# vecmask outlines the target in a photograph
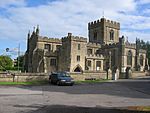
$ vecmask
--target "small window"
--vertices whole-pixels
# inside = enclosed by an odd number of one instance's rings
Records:
[[[92,54],[92,49],[88,49],[87,53],[88,51],[88,55],[91,54]]]
[[[94,40],[97,40],[97,32],[94,32]]]
[[[45,50],[46,48],[49,52],[51,49],[51,45],[49,44],[45,44],[44,47]]]
[[[100,54],[100,50],[96,50],[96,54]]]
[[[112,29],[110,32],[110,40],[114,40],[114,31]]]
[[[56,50],[58,51],[59,50],[61,46],[60,45],[56,45]]]
[[[132,52],[129,50],[127,54],[127,65],[131,65],[132,67]]]
[[[101,67],[101,61],[97,61],[96,64],[96,70],[99,71]]]
[[[77,61],[80,61],[80,56],[77,56]]]
[[[50,62],[51,67],[52,66],[56,66],[56,59],[51,59]]]
[[[91,62],[92,61],[88,60],[88,67],[91,67]]]
[[[80,44],[78,44],[78,50],[80,50]]]
[[[96,67],[101,67],[101,61],[97,61],[96,63]]]

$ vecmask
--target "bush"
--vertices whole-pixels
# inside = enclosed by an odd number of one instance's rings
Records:
[[[12,70],[13,71],[17,71],[18,69],[18,67],[7,67],[5,68],[0,68],[0,71],[7,71],[7,70],[11,71]],[[23,68],[21,67],[19,67],[19,70],[23,70]]]

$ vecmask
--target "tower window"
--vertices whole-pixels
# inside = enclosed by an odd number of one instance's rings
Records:
[[[80,56],[78,54],[77,59],[78,63],[80,60]]]
[[[110,32],[110,40],[114,40],[114,31],[112,29]]]
[[[97,32],[94,32],[94,38],[92,39],[97,40]]]
[[[56,59],[51,59],[50,62],[51,67],[52,66],[56,66]]]
[[[78,50],[80,50],[80,44],[78,44]]]
[[[49,52],[51,49],[51,45],[49,44],[45,44],[44,47],[45,50],[46,48]]]

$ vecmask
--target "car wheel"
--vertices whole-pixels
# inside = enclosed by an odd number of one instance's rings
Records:
[[[57,81],[56,85],[57,83],[58,87],[60,85],[60,81]]]
[[[70,86],[73,86],[73,84],[70,84]]]
[[[52,84],[51,78],[49,81],[50,84]]]

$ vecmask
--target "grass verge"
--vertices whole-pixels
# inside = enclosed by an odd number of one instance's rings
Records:
[[[150,106],[131,106],[126,109],[130,110],[143,111],[147,111],[145,112],[149,111],[150,113]]]
[[[49,83],[49,82],[45,80],[46,81],[34,81],[20,82],[0,82],[0,85],[44,85]],[[88,83],[92,83],[90,84],[95,83],[107,82],[109,80],[103,79],[99,80],[91,80],[79,81],[75,81],[75,84],[79,84]]]
[[[107,79],[102,79],[100,80],[90,80],[80,81],[76,81],[74,82],[78,84],[87,83],[98,83],[110,81]]]
[[[0,82],[0,85],[41,85],[48,84],[48,81],[30,81],[26,82]]]

